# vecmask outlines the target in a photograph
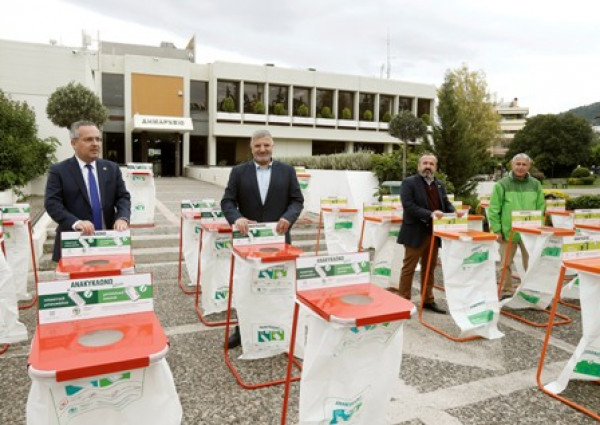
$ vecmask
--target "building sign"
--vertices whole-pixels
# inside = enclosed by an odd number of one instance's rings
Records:
[[[181,132],[194,130],[191,118],[185,117],[175,117],[163,116],[145,115],[135,114],[133,118],[133,130],[158,131]]]

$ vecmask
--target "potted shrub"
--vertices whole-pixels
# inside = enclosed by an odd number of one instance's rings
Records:
[[[373,112],[370,110],[368,109],[364,111],[363,116],[363,120],[366,121],[373,121]]]
[[[273,114],[279,116],[286,115],[286,111],[284,107],[283,103],[276,103],[274,106],[273,110]]]
[[[332,109],[327,106],[324,106],[321,110],[321,114],[322,118],[327,119],[333,119],[334,117],[334,116],[331,110]]]
[[[392,116],[391,112],[387,111],[388,112],[385,112],[382,118],[382,122],[387,123],[389,123],[391,120]]]
[[[265,112],[265,106],[263,102],[261,101],[257,101],[253,106],[253,113],[258,114],[264,114]]]
[[[341,119],[346,120],[351,120],[352,118],[352,111],[347,107],[346,107],[342,109]]]
[[[301,117],[308,117],[309,113],[309,109],[307,105],[303,103],[297,108],[297,115]]]
[[[234,101],[232,97],[228,96],[222,101],[221,106],[221,111],[223,112],[232,113],[236,112],[235,102]]]
[[[317,115],[316,124],[322,126],[335,126],[336,122],[335,124],[334,116],[330,107],[326,106],[323,106],[320,111],[320,114]]]

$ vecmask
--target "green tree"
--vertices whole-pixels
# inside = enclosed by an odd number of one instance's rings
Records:
[[[458,196],[470,196],[477,184],[471,179],[479,172],[480,164],[484,163],[489,156],[488,149],[498,133],[499,116],[496,112],[487,89],[485,75],[482,71],[472,72],[464,65],[458,69],[446,71],[444,82],[438,91],[438,101],[437,114],[439,118],[439,123],[433,129],[434,146],[429,146],[438,158],[438,168],[443,171],[454,185]]]
[[[0,89],[0,190],[13,189],[23,186],[33,179],[45,173],[52,162],[56,159],[54,155],[58,142],[55,138],[41,139],[37,137],[37,130],[34,111],[25,103],[12,100]]]
[[[407,169],[406,164],[408,141],[414,141],[418,138],[426,137],[427,131],[427,127],[425,123],[414,115],[410,111],[403,110],[399,114],[394,116],[389,123],[388,133],[392,136],[399,139],[403,144],[403,159],[402,163],[403,167],[402,179],[406,179]]]
[[[525,127],[516,133],[507,153],[507,158],[512,158],[516,153],[525,152],[532,158],[537,168],[544,172],[549,177],[566,177],[578,165],[587,164],[592,154],[591,148],[594,135],[590,125],[584,118],[578,117],[570,113],[557,115],[550,114],[544,115],[538,115],[527,120]]]
[[[108,118],[108,114],[107,110],[102,104],[98,96],[92,91],[81,84],[72,81],[67,85],[58,88],[49,96],[46,111],[47,115],[51,122],[60,127],[67,128],[74,122],[84,120],[94,122],[99,128]]]

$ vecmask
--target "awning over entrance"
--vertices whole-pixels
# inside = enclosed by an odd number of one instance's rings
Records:
[[[192,119],[187,117],[160,116],[135,114],[133,118],[133,131],[173,132],[185,132],[192,131],[193,129]]]

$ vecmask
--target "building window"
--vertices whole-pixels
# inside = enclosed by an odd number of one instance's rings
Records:
[[[190,112],[195,113],[202,112],[207,110],[208,98],[208,83],[203,81],[196,81],[192,80],[190,83]]]
[[[190,135],[189,146],[189,161],[195,165],[208,165],[207,156],[207,136],[200,136]]]
[[[233,81],[217,81],[217,107],[219,111],[226,112],[239,112],[239,82]],[[233,102],[225,99],[231,98]]]
[[[367,151],[371,152],[375,154],[382,154],[384,151],[384,144],[380,143],[363,143],[355,142],[353,148],[355,153],[356,152],[367,152]]]
[[[276,115],[289,115],[288,108],[288,94],[289,90],[287,86],[274,85],[270,85],[269,88],[269,114]]]
[[[244,113],[265,114],[264,97],[264,84],[252,83],[244,82]]]
[[[119,164],[125,164],[125,136],[123,133],[119,133],[103,132],[103,157],[111,161],[115,162]]]
[[[393,114],[393,97],[388,95],[380,95],[379,102],[379,122],[389,122]]]
[[[318,89],[316,91],[316,114],[317,118],[335,118],[333,107],[334,90]]]
[[[399,97],[399,105],[398,112],[405,111],[405,110],[410,111],[412,111],[412,107],[413,99],[411,98],[403,97]]]
[[[354,92],[344,91],[339,91],[338,96],[338,118],[343,119],[350,120],[354,119]]]
[[[102,73],[102,102],[104,106],[111,107],[124,107],[124,75],[120,74],[116,74]]]
[[[319,155],[327,155],[339,153],[345,153],[345,142],[322,141],[314,140],[312,143],[312,156]]]
[[[293,87],[293,115],[295,116],[308,117],[312,116],[311,111],[311,89],[309,88]]]
[[[418,99],[417,106],[417,115],[418,117],[422,117],[424,115],[428,115],[428,117],[431,113],[431,99]]]
[[[359,120],[366,121],[373,121],[374,117],[375,95],[370,93],[360,93],[359,98]]]

